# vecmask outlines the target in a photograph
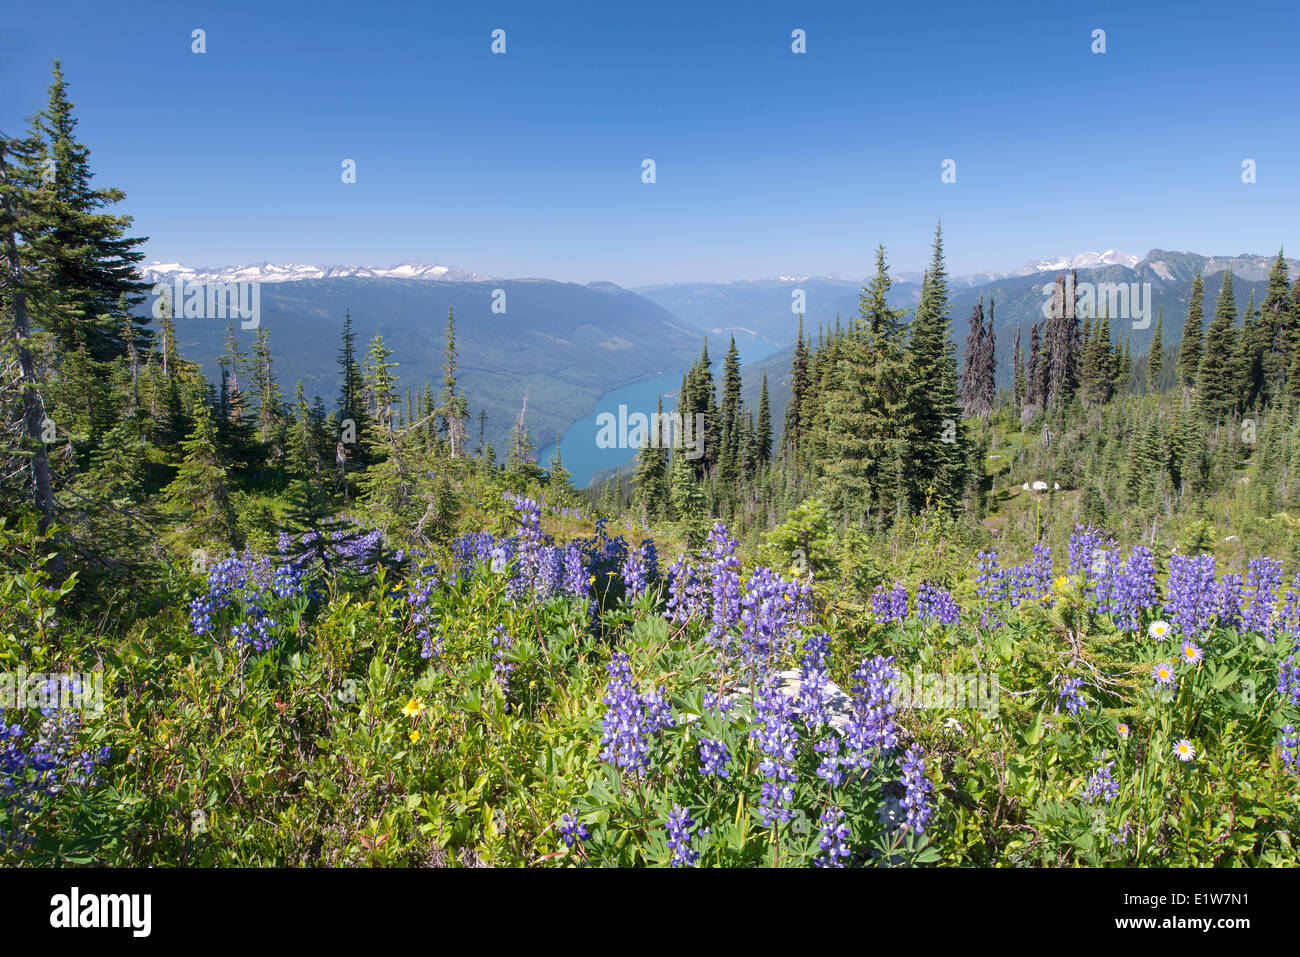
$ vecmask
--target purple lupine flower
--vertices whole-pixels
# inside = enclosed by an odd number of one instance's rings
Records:
[[[1194,637],[1203,633],[1208,627],[1215,613],[1219,597],[1215,579],[1215,560],[1213,555],[1183,556],[1175,553],[1170,556],[1169,575],[1166,592],[1165,611],[1184,637]]]
[[[1238,628],[1242,620],[1242,577],[1234,573],[1223,573],[1215,593],[1214,610],[1220,624],[1227,628]]]
[[[1279,679],[1277,687],[1279,695],[1289,699],[1293,706],[1300,707],[1300,666],[1297,662],[1296,655],[1292,654],[1279,667]]]
[[[738,621],[740,609],[740,597],[739,560],[736,556],[737,542],[728,533],[725,526],[720,522],[715,524],[706,541],[705,549],[710,563],[711,597],[710,611],[712,619],[712,626],[708,636],[710,641],[721,643],[725,649],[727,644],[725,637],[727,630]]]
[[[645,725],[647,733],[654,733],[677,727],[665,688],[660,686],[642,695],[642,700],[645,717]]]
[[[577,819],[576,814],[566,812],[561,817],[557,825],[557,829],[565,843],[570,848],[590,837],[588,829]]]
[[[611,678],[607,686],[603,700],[607,707],[603,720],[604,733],[601,742],[602,748],[601,759],[639,775],[649,766],[649,741],[650,725],[647,719],[644,699],[638,693],[630,668],[630,659],[625,652],[615,651],[611,661],[605,666]]]
[[[688,562],[687,558],[684,554],[669,569],[669,600],[667,606],[667,612],[672,621],[678,624],[684,624],[693,617],[704,614],[707,608],[707,588],[703,578],[695,566]]]
[[[621,574],[625,584],[626,592],[629,598],[635,599],[646,591],[650,582],[651,574],[644,547],[634,548],[621,568]]]
[[[891,590],[886,592],[883,585],[878,586],[872,597],[872,604],[876,622],[880,624],[888,624],[891,620],[901,624],[908,616],[908,594],[906,588],[901,583],[896,582]]]
[[[1141,628],[1140,616],[1156,605],[1158,598],[1154,557],[1150,549],[1140,546],[1136,546],[1114,580],[1109,610],[1118,630],[1136,632]]]
[[[901,803],[906,810],[906,822],[917,834],[923,834],[932,812],[928,796],[932,786],[924,771],[924,749],[918,745],[906,750],[903,765],[903,783],[906,788],[906,794]]]
[[[845,769],[846,762],[841,754],[841,739],[837,734],[831,733],[814,743],[813,748],[814,752],[820,754],[822,758],[816,771],[817,776],[826,781],[831,787],[838,787],[843,783],[847,776]]]
[[[505,658],[504,654],[512,649],[513,643],[503,624],[498,624],[491,640],[493,650],[491,657],[493,677],[499,682],[505,702],[504,708],[506,712],[510,712],[511,706],[509,698],[511,690],[510,679],[516,667],[515,663]]]
[[[1033,558],[1030,563],[1030,572],[1036,599],[1050,607],[1053,602],[1051,594],[1053,575],[1052,553],[1049,545],[1040,544],[1033,546]]]
[[[701,775],[713,775],[724,778],[729,777],[730,773],[727,766],[732,760],[729,750],[724,742],[708,738],[701,740],[699,751]]]
[[[591,590],[589,573],[581,551],[576,545],[571,544],[564,550],[562,587],[564,592],[573,597],[586,600],[590,595]]]
[[[1300,775],[1300,740],[1293,725],[1287,724],[1281,730],[1282,734],[1279,743],[1281,760],[1284,768],[1295,774]]]
[[[827,707],[830,698],[827,671],[827,657],[831,638],[824,632],[806,636],[803,645],[803,654],[800,660],[800,686],[795,709],[807,726],[814,729],[828,722],[830,717]]]
[[[1072,715],[1077,714],[1080,710],[1088,707],[1087,701],[1080,692],[1083,685],[1083,679],[1079,677],[1073,678],[1060,678],[1060,687],[1058,691],[1058,710],[1062,707]]]
[[[1072,576],[1078,575],[1082,577],[1085,590],[1096,577],[1095,565],[1100,552],[1107,547],[1113,547],[1114,542],[1104,538],[1103,533],[1091,526],[1076,525],[1076,529],[1069,539],[1069,559],[1068,574]]]
[[[790,699],[780,692],[773,681],[768,681],[761,688],[755,702],[757,711],[756,722],[749,735],[757,741],[763,756],[758,768],[767,780],[761,793],[759,811],[766,824],[771,825],[774,819],[784,822],[793,817],[788,803],[793,799],[793,789],[787,785],[795,779],[793,766],[798,746],[798,734],[793,720],[794,712]]]
[[[815,858],[814,864],[819,867],[829,867],[834,868],[843,867],[843,860],[849,858],[851,853],[848,844],[851,832],[842,809],[832,806],[824,810],[820,817],[819,831],[820,835],[818,846],[823,853]]]
[[[986,604],[997,605],[1007,598],[1007,582],[999,563],[998,553],[981,551],[977,555],[977,594],[985,599]]]
[[[1277,588],[1281,585],[1282,562],[1268,557],[1260,557],[1249,561],[1244,591],[1250,598],[1250,605],[1243,617],[1242,624],[1243,630],[1259,632],[1271,643],[1274,639],[1273,610]]]
[[[853,712],[844,728],[844,738],[847,754],[841,763],[865,771],[869,770],[876,754],[888,751],[897,744],[897,729],[893,717],[897,710],[892,700],[900,673],[894,666],[894,657],[878,656],[865,662],[853,674]]]
[[[1109,803],[1118,795],[1119,789],[1118,783],[1114,780],[1112,772],[1115,763],[1113,760],[1094,770],[1083,791],[1083,799],[1092,804],[1099,796],[1105,803]]]
[[[692,848],[692,836],[689,829],[696,823],[687,810],[676,804],[666,820],[668,835],[667,846],[674,854],[669,866],[693,866],[699,857],[699,853]]]
[[[956,602],[948,591],[936,585],[925,583],[920,586],[917,596],[917,614],[919,618],[933,620],[943,625],[956,625],[960,618],[960,609]]]
[[[747,583],[740,604],[740,649],[752,665],[759,665],[786,652],[793,641],[796,625],[806,619],[811,585],[807,579],[789,581],[768,568],[757,568]]]

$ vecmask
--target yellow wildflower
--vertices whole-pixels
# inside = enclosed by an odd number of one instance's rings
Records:
[[[425,707],[424,703],[419,698],[412,698],[402,710],[403,714],[409,717],[418,717],[423,711]]]

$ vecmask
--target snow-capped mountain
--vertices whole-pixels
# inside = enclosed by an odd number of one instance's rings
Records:
[[[268,283],[327,278],[390,278],[464,282],[487,280],[493,278],[455,267],[409,261],[397,265],[386,267],[352,266],[320,266],[297,264],[274,264],[265,262],[217,268],[199,267],[193,268],[177,263],[151,263],[141,267],[141,275],[149,282],[182,280],[199,283],[248,282]]]
[[[1057,257],[1053,259],[1030,261],[1009,275],[1016,276],[1028,276],[1036,273],[1072,269],[1087,269],[1110,265],[1121,265],[1131,269],[1140,261],[1141,257],[1108,249],[1104,253],[1084,252],[1072,257]]]

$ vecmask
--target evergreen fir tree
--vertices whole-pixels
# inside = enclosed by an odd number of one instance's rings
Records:
[[[1177,361],[1177,371],[1180,384],[1188,388],[1196,388],[1201,359],[1203,328],[1203,282],[1199,268],[1193,280],[1189,304]]]

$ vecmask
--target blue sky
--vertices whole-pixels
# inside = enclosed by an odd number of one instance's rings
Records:
[[[212,266],[258,261],[385,265],[414,258],[501,276],[642,283],[870,271],[875,244],[885,242],[895,270],[921,269],[936,220],[942,217],[951,271],[1012,270],[1028,259],[1110,248],[1141,255],[1154,246],[1210,253],[1300,251],[1300,125],[1295,122],[1300,14],[1296,4],[1104,3],[1099,2],[818,4],[800,2],[583,4],[275,2],[66,2],[10,5],[0,23],[0,129],[16,133],[42,101],[52,58],[61,57],[99,182],[124,188],[149,258]],[[207,30],[207,54],[190,53],[194,28]],[[506,54],[490,53],[492,29],[506,29]],[[794,28],[807,31],[807,54],[790,52]],[[357,183],[340,182],[342,160],[357,161]],[[657,183],[641,183],[642,159],[656,160]],[[1240,182],[1244,158],[1257,161],[1257,183]],[[940,183],[941,162],[957,162],[957,183]],[[1090,52],[1094,28],[1106,30],[1106,54]]]

